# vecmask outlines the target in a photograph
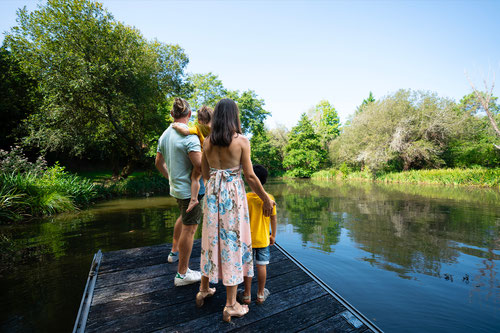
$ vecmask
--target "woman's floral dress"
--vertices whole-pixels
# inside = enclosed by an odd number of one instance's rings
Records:
[[[217,283],[220,278],[225,286],[232,286],[242,283],[244,276],[253,277],[253,263],[251,243],[251,235],[247,200],[243,181],[241,177],[241,167],[223,170],[210,168],[210,177],[206,186],[203,220],[201,259],[201,271],[204,276],[208,277],[211,283]]]

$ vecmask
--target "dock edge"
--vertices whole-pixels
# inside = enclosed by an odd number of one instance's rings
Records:
[[[101,250],[97,250],[99,251],[94,255],[91,265],[89,273],[82,298],[77,316],[74,327],[72,333],[83,333],[85,330],[87,319],[92,301],[95,286],[99,269],[103,255]]]
[[[274,246],[287,257],[298,266],[317,283],[339,302],[350,312],[359,320],[364,324],[370,329],[375,332],[383,333],[383,331],[374,324],[352,305],[346,300],[325,283],[318,277],[308,269],[299,261],[295,258],[283,248],[276,243],[275,242]],[[350,322],[351,326],[354,324]]]

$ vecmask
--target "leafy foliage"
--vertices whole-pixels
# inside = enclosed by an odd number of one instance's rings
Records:
[[[284,171],[282,165],[282,160],[281,155],[280,148],[274,145],[271,139],[269,131],[262,131],[253,135],[250,141],[251,145],[251,158],[253,163],[262,165],[267,168],[270,176],[276,176],[282,174]]]
[[[31,134],[25,140],[26,144],[36,144],[45,150],[64,151],[75,156],[80,156],[91,150],[99,151],[104,156],[124,156],[130,161],[140,160],[148,149],[150,142],[164,127],[165,117],[160,114],[157,107],[168,96],[185,93],[187,89],[184,80],[184,69],[188,62],[188,58],[179,46],[146,41],[137,30],[118,22],[100,4],[86,0],[49,0],[47,4],[30,13],[25,9],[18,10],[18,24],[6,36],[6,42],[24,70],[38,81],[43,100],[41,110],[27,119]]]
[[[23,72],[18,61],[14,57],[5,47],[0,47],[0,132],[2,135],[0,138],[0,148],[6,149],[15,143],[17,137],[23,135],[22,121],[25,119],[37,109],[39,102],[39,97],[37,93],[37,82]]]
[[[313,122],[321,139],[322,142],[326,148],[329,143],[340,134],[340,121],[337,112],[330,102],[326,100],[322,100],[313,108],[309,111],[309,115]]]
[[[459,117],[453,112],[454,106],[453,101],[439,97],[435,94],[424,92],[413,92],[409,90],[401,90],[381,100],[367,104],[363,112],[355,116],[352,123],[338,139],[334,141],[330,147],[331,158],[338,164],[346,163],[363,167],[367,166],[374,170],[382,169],[390,165],[399,170],[427,168],[435,168],[445,164],[442,156],[451,137],[457,130]]]
[[[287,171],[287,175],[293,177],[309,177],[316,171],[323,166],[326,160],[326,153],[321,144],[319,136],[315,133],[311,121],[304,112],[301,117],[298,124],[291,131],[289,135],[289,141],[286,147],[286,154],[283,161],[283,165]]]
[[[192,96],[188,101],[193,111],[200,109],[204,105],[214,108],[217,102],[225,96],[227,95],[227,91],[224,87],[222,81],[218,77],[218,76],[210,72],[206,74],[195,74],[190,77],[190,82],[193,87],[193,92]]]
[[[371,91],[370,91],[368,97],[362,101],[361,105],[357,107],[355,111],[355,115],[356,115],[362,112],[367,105],[376,101]]]

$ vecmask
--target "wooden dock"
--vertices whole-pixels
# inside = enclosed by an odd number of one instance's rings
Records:
[[[224,331],[265,332],[269,331],[278,332],[382,332],[376,326],[310,272],[284,250],[278,246],[271,247],[271,259],[268,269],[267,287],[272,293],[263,305],[255,305],[256,293],[256,278],[252,290],[252,302],[249,313],[241,318],[233,318],[231,323],[222,322],[222,310],[225,303],[225,287],[220,283],[216,285],[217,293],[206,301],[202,308],[195,307],[195,297],[200,283],[176,288],[173,283],[177,264],[169,264],[166,259],[170,250],[171,244],[160,245],[116,251],[95,255],[74,329],[74,332],[215,332]],[[200,256],[200,240],[194,242],[189,268],[199,270]]]

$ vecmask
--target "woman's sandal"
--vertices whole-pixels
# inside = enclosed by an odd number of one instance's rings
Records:
[[[232,316],[237,317],[241,317],[248,313],[249,309],[247,305],[242,305],[236,302],[233,305],[229,306],[225,306],[223,312],[223,320],[226,322],[231,322],[231,318]],[[240,306],[239,310],[235,308],[236,304]]]
[[[206,290],[201,290],[197,293],[196,298],[196,306],[198,307],[202,307],[204,303],[205,298],[213,296],[216,290],[215,288],[209,288]]]
[[[257,292],[257,298],[256,303],[259,304],[263,304],[270,294],[269,290],[266,288],[264,288],[264,293],[263,295],[259,295]]]

